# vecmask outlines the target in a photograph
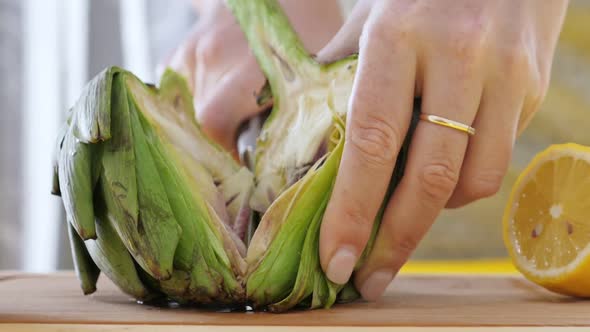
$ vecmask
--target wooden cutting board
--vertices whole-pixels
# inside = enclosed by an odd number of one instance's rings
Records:
[[[360,302],[336,306],[330,310],[296,311],[284,314],[231,312],[219,312],[187,308],[164,308],[138,304],[117,290],[107,278],[101,277],[96,294],[89,296],[82,296],[77,280],[71,271],[48,275],[37,275],[0,272],[0,331],[49,331],[60,331],[77,330],[108,331],[112,328],[124,326],[127,331],[136,327],[142,331],[157,331],[164,325],[182,330],[191,327],[191,331],[202,329],[223,331],[228,330],[258,331],[263,326],[281,326],[281,331],[298,330],[300,326],[317,327],[303,330],[325,330],[330,327],[342,331],[342,327],[421,327],[428,330],[437,327],[483,327],[487,326],[532,327],[541,325],[590,327],[590,301],[555,295],[517,276],[465,275],[402,275],[395,280],[381,301],[377,303]],[[88,324],[106,324],[99,329]]]

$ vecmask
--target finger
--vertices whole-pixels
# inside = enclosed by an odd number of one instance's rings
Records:
[[[185,77],[189,86],[191,93],[194,93],[194,87],[195,57],[195,51],[199,39],[202,34],[202,30],[198,24],[193,27],[193,28],[189,34],[189,36],[173,53],[173,54],[160,65],[156,68],[156,74],[159,79],[163,73],[166,67],[170,68]]]
[[[454,208],[462,206],[478,199],[493,195],[499,190],[504,176],[508,169],[516,137],[518,120],[523,104],[523,96],[510,87],[503,81],[499,81],[487,87],[483,95],[479,111],[473,126],[476,128],[476,134],[469,142],[465,159],[458,184],[453,194],[447,203],[447,207]]]
[[[225,79],[225,76],[235,70],[236,64],[242,63],[243,59],[246,54],[247,47],[243,36],[232,31],[232,27],[226,23],[220,23],[220,24],[210,28],[210,30],[201,37],[197,46],[194,50],[193,56],[195,63],[192,74],[194,79],[194,94],[195,105],[199,104],[210,97],[218,88],[219,82]]]
[[[405,174],[387,206],[374,246],[367,260],[356,275],[355,282],[363,297],[372,301],[379,297],[416,247],[450,197],[457,182],[469,136],[463,132],[424,121],[420,121],[414,134],[410,148]],[[434,59],[425,59],[424,71],[422,109],[424,113],[437,115],[469,125],[474,121],[482,91],[481,84],[476,81],[477,73],[472,70],[475,66],[466,65],[461,59],[438,57]]]
[[[525,101],[520,114],[520,117],[518,121],[516,133],[516,137],[519,137],[529,125],[537,111],[538,111],[543,100],[527,100],[525,97]]]
[[[416,60],[411,48],[401,41],[385,40],[382,32],[372,33],[382,27],[374,26],[367,28],[360,44],[361,49],[358,68],[349,103],[346,137],[342,159],[334,189],[323,220],[320,237],[320,252],[321,264],[328,278],[335,283],[342,284],[349,279],[355,264],[367,242],[376,214],[385,194],[395,163],[396,158],[410,121],[413,102]],[[396,75],[384,75],[384,68]]]
[[[253,61],[247,61],[223,77],[223,79],[215,85],[215,89],[202,101],[198,100],[196,106],[197,117],[207,135],[233,153],[236,153],[236,137],[239,126],[246,120],[263,111],[263,106],[259,106],[256,102],[256,94],[264,84],[265,78]]]
[[[371,4],[376,0],[359,0],[356,4],[343,25],[328,43],[328,44],[317,53],[317,61],[328,63],[358,52],[359,40],[363,26],[370,12]]]
[[[338,1],[283,1],[282,5],[295,31],[301,40],[305,49],[312,54],[318,52],[334,36],[341,26],[343,20],[340,14],[340,6]],[[318,20],[319,15],[323,15]]]
[[[545,98],[548,89],[549,81],[549,77],[542,79],[539,76],[531,78],[529,86],[529,92],[525,98],[523,104],[517,124],[516,137],[520,136],[528,126],[539,109]]]

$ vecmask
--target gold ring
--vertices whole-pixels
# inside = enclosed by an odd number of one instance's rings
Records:
[[[428,121],[432,123],[450,128],[464,132],[470,135],[475,135],[475,128],[465,124],[455,121],[438,116],[434,115],[427,114],[421,113],[419,119]]]

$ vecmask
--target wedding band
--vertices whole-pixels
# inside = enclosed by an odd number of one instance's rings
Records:
[[[455,121],[438,116],[434,115],[426,114],[422,113],[420,116],[420,120],[424,120],[432,123],[454,129],[468,134],[469,135],[475,135],[475,128],[465,124]]]

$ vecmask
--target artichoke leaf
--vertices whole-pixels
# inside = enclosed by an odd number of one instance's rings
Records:
[[[97,231],[97,239],[86,240],[85,244],[88,251],[93,260],[103,273],[116,285],[124,292],[138,299],[144,300],[152,297],[151,292],[143,284],[138,275],[133,259],[125,247],[112,225],[112,215],[97,217],[96,221]]]
[[[111,94],[113,86],[113,79],[116,74],[124,70],[117,67],[108,67],[92,79],[84,88],[80,97],[75,104],[71,112],[72,129],[75,136],[84,143],[94,143],[107,140],[111,137]]]
[[[70,129],[64,137],[61,149],[59,152],[59,166],[57,167],[60,192],[69,223],[74,227],[81,238],[86,239],[96,238],[96,233],[94,221],[93,192],[94,188],[91,162],[93,158],[93,147],[82,142],[74,136]]]
[[[79,280],[82,290],[85,295],[91,294],[96,291],[96,284],[101,271],[96,265],[90,256],[84,242],[77,233],[71,224],[68,223],[67,227],[73,261],[74,269]]]

